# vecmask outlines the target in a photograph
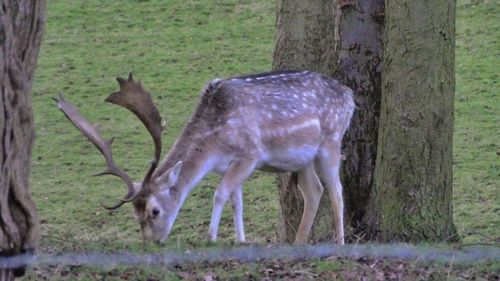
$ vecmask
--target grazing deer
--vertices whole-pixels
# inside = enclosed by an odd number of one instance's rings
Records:
[[[114,206],[102,206],[113,211],[127,202],[132,202],[135,216],[140,224],[143,238],[147,240],[164,241],[168,236],[180,209],[188,194],[205,175],[212,171],[222,175],[222,179],[214,194],[213,211],[209,228],[209,240],[216,240],[218,227],[225,202],[231,199],[237,240],[244,242],[242,185],[255,169],[276,172],[298,172],[298,186],[304,198],[304,210],[295,241],[296,245],[306,243],[320,200],[324,185],[328,191],[334,213],[336,243],[344,244],[342,187],[339,177],[339,170],[341,159],[341,141],[348,126],[355,107],[352,90],[337,81],[320,74],[308,71],[286,71],[223,79],[216,79],[208,83],[202,92],[196,109],[164,161],[160,164],[162,124],[160,116],[148,92],[130,74],[128,79],[117,78],[121,90],[110,95],[105,101],[117,104],[130,110],[142,121],[152,137],[155,145],[154,159],[142,183],[134,183],[126,173],[115,165],[112,158],[111,141],[104,141],[95,128],[80,115],[75,107],[61,97],[57,100],[58,106],[68,118],[102,153],[107,163],[107,170],[99,175],[109,174],[121,177],[128,187],[128,194]]]

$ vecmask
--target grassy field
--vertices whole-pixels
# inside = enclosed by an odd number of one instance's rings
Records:
[[[498,41],[500,34],[500,22],[494,18],[500,13],[500,6],[497,1],[458,0],[456,50],[456,82],[454,152],[454,221],[465,242],[471,242],[483,241],[493,238],[500,238],[500,119],[500,89],[499,85],[500,63],[500,46]]]
[[[182,209],[166,246],[161,248],[141,242],[138,226],[133,219],[130,205],[110,214],[99,206],[101,202],[112,202],[126,193],[123,184],[114,178],[89,176],[103,170],[104,162],[94,147],[83,139],[56,108],[51,98],[60,93],[81,108],[82,113],[95,123],[106,138],[115,136],[114,149],[115,161],[136,179],[141,179],[153,154],[150,139],[140,123],[128,112],[103,101],[108,94],[117,89],[116,76],[126,76],[130,70],[152,93],[168,128],[163,136],[164,150],[168,150],[196,103],[200,90],[206,82],[215,78],[270,70],[274,43],[275,1],[249,1],[227,0],[215,1],[175,0],[98,1],[48,0],[46,30],[33,88],[36,128],[36,140],[33,157],[32,192],[40,216],[42,232],[41,251],[51,253],[66,251],[138,251],[183,250],[205,246],[213,191],[218,182],[217,177],[209,177],[193,192]],[[457,16],[457,79],[454,152],[454,219],[464,243],[484,243],[500,237],[499,146],[500,102],[498,85],[499,53],[498,37],[500,33],[497,17],[500,9],[496,1],[459,0]],[[276,242],[276,226],[279,214],[274,177],[258,173],[247,184],[244,192],[246,229],[249,240],[263,243]],[[75,276],[60,268],[38,268],[28,273],[26,280],[43,278],[63,280],[122,280],[138,278],[156,280],[182,278],[178,273],[139,269],[129,276],[130,270],[118,267],[99,271],[77,268]],[[234,238],[231,213],[226,210],[222,219],[218,246],[230,246]],[[264,264],[245,265],[239,276],[245,276],[245,270],[253,273],[257,279],[265,275]],[[317,268],[334,270],[340,267],[339,262],[315,261]]]

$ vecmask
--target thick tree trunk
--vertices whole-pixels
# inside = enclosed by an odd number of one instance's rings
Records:
[[[32,146],[34,134],[30,91],[40,45],[45,15],[45,1],[12,0],[0,0],[0,85],[1,89],[0,114],[0,249],[0,256],[8,256],[35,250],[39,237],[39,230],[35,207],[29,195],[29,176]],[[0,280],[12,280],[15,275],[23,274],[23,269],[16,270],[0,270]]]
[[[308,1],[296,0],[279,0],[277,12],[277,42],[274,53],[273,69],[277,70],[286,69],[305,69],[317,71],[331,76],[334,70],[336,58],[334,45],[333,0],[312,0]],[[290,243],[294,241],[303,211],[303,198],[297,187],[297,173],[278,175],[278,187],[282,216],[282,225],[279,238],[281,242]],[[326,192],[322,198],[309,240],[314,242],[332,239],[333,220],[331,214],[331,207]]]
[[[355,91],[355,100],[357,107],[343,142],[343,153],[346,157],[342,169],[342,180],[346,202],[346,209],[347,221],[357,232],[366,210],[370,193],[372,189],[377,149],[378,126],[381,92],[382,53],[383,52],[382,37],[384,22],[384,0],[337,0],[335,8],[336,36],[339,51],[337,71],[334,75]],[[356,237],[347,237],[352,241],[358,239]]]
[[[347,219],[354,226],[364,215],[372,184],[372,175],[375,161],[380,97],[380,84],[383,20],[384,0],[336,1],[285,1],[279,0],[278,4],[277,21],[277,40],[273,64],[273,69],[306,69],[315,70],[339,79],[355,91],[357,108],[349,129],[344,140],[343,154],[348,158],[343,164],[343,184],[345,188]],[[281,241],[292,242],[299,224],[302,212],[302,196],[296,186],[298,177],[294,174],[278,177],[278,184],[283,223]],[[333,236],[332,212],[326,193],[322,198],[311,236],[311,242],[332,240]]]
[[[417,241],[426,240],[441,241],[454,237],[456,233],[452,220],[452,146],[454,79],[454,38],[455,0],[414,1],[408,0],[386,0],[386,23],[384,41],[384,68],[382,78],[382,96],[378,150],[374,187],[370,201],[370,215],[366,219],[378,239],[385,241]]]
[[[274,52],[273,69],[279,70],[288,69],[304,69],[317,71],[331,76],[334,72],[336,63],[336,56],[334,36],[333,5],[333,1],[329,0],[312,0],[308,1],[292,0],[279,0],[277,8],[277,41]]]

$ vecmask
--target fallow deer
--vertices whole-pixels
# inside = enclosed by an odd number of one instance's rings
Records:
[[[75,107],[61,97],[57,100],[58,106],[68,118],[102,153],[107,163],[108,169],[99,175],[110,174],[122,178],[128,187],[128,194],[114,206],[102,206],[108,209],[115,209],[128,202],[132,202],[136,218],[139,222],[143,238],[147,240],[163,241],[167,239],[180,209],[189,193],[208,172],[215,172],[222,175],[222,179],[214,194],[213,211],[209,228],[209,240],[216,240],[218,227],[225,202],[231,199],[237,241],[244,242],[242,185],[255,169],[274,172],[298,172],[298,186],[304,198],[304,210],[295,241],[296,245],[306,243],[320,200],[324,185],[328,191],[334,213],[335,239],[338,244],[344,244],[342,187],[339,177],[339,169],[341,161],[341,142],[355,108],[352,90],[335,80],[311,71],[284,71],[210,81],[203,89],[196,109],[165,159],[159,164],[161,152],[161,119],[149,93],[145,90],[140,82],[134,81],[130,73],[128,79],[117,78],[121,90],[110,95],[105,101],[117,104],[130,110],[142,121],[153,138],[155,149],[152,164],[141,183],[134,183],[126,173],[115,165],[112,158],[111,141],[104,141],[95,128],[80,115]]]

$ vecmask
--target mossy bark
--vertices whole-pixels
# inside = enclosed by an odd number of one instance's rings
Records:
[[[384,68],[382,76],[382,97],[377,159],[375,173],[375,183],[370,200],[370,212],[366,219],[375,238],[382,241],[444,241],[455,237],[456,231],[452,222],[452,150],[454,81],[455,11],[455,0],[416,1],[404,0],[386,0],[384,44]]]
[[[347,159],[343,164],[342,182],[345,188],[346,210],[346,221],[356,226],[364,213],[372,183],[372,175],[375,161],[380,95],[380,77],[381,69],[383,12],[384,6],[383,0],[361,0],[357,1],[345,0],[330,1],[323,0],[301,1],[287,1],[279,0],[278,4],[277,19],[277,39],[273,63],[273,69],[305,69],[314,70],[339,79],[355,90],[357,107],[355,115],[345,138],[343,152]],[[284,242],[293,242],[301,218],[303,207],[303,199],[297,187],[297,174],[278,176],[278,185],[282,216],[282,228],[280,240]],[[325,192],[321,200],[309,242],[331,241],[333,237],[333,225],[331,205]]]
[[[31,199],[28,188],[32,146],[34,137],[33,116],[30,92],[40,45],[45,15],[45,1],[12,0],[0,0],[0,112],[0,256],[8,256],[30,251],[36,248],[39,237],[39,228],[34,204]],[[23,268],[15,270],[0,270],[0,280],[10,280],[23,273]]]

